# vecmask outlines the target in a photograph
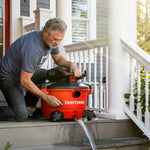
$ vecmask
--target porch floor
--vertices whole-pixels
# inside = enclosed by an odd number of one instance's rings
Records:
[[[57,149],[66,150],[86,150],[91,148],[87,138],[84,132],[79,124],[75,121],[71,120],[67,120],[60,122],[51,122],[47,119],[42,119],[34,120],[30,119],[24,122],[12,122],[4,121],[0,122],[0,138],[0,150],[3,149],[8,141],[12,146],[10,150],[42,150],[59,150]],[[97,146],[99,150],[99,148],[102,150],[108,147],[115,147],[123,146],[124,144],[124,148],[132,145],[132,150],[134,150],[134,146],[139,147],[136,145],[140,145],[141,150],[148,150],[143,147],[146,142],[148,142],[140,138],[141,133],[131,120],[117,120],[102,118],[96,118],[89,121],[84,122],[87,127]]]

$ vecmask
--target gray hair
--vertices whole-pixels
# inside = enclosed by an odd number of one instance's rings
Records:
[[[49,32],[49,34],[51,34],[53,30],[57,30],[61,32],[65,32],[67,30],[67,26],[65,22],[62,20],[58,18],[53,18],[51,19],[50,19],[46,22],[44,27],[43,30],[44,31],[45,30]]]

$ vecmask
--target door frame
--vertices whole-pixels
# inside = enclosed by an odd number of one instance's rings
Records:
[[[9,0],[5,0],[5,32],[4,36],[5,40],[4,38],[5,43],[4,41],[5,47],[5,54],[8,49],[10,45],[10,1]]]

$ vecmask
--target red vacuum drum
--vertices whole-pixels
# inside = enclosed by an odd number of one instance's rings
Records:
[[[54,108],[49,105],[44,101],[41,101],[41,108],[43,117],[49,118],[53,121],[58,121],[64,119],[72,119],[76,117],[81,118],[82,118],[87,106],[87,95],[92,93],[91,86],[86,84],[76,82],[79,80],[71,77],[72,74],[70,74],[67,72],[64,73],[64,69],[63,68],[63,73],[57,72],[60,68],[57,67],[57,69],[52,69],[48,71],[48,77],[50,81],[50,82],[43,85],[41,90],[46,93],[46,94],[55,96],[57,98],[62,101],[63,105],[59,107]],[[59,79],[53,79],[56,78],[56,74],[59,74]],[[82,76],[82,78],[86,76],[86,71]],[[63,74],[61,77],[61,74],[62,73]]]

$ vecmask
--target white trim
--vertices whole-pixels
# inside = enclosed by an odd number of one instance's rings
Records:
[[[56,17],[56,0],[50,0],[50,10],[53,12],[51,17],[54,18]]]
[[[88,50],[93,48],[106,47],[108,44],[108,38],[102,38],[104,39],[99,39],[87,41],[73,44],[67,45],[64,46],[66,52],[73,52],[77,51]]]
[[[120,38],[122,43],[123,49],[127,51],[130,55],[136,59],[137,61],[138,62],[146,67],[146,69],[150,70],[150,56],[143,50],[134,43],[128,40],[127,38],[122,37]]]

